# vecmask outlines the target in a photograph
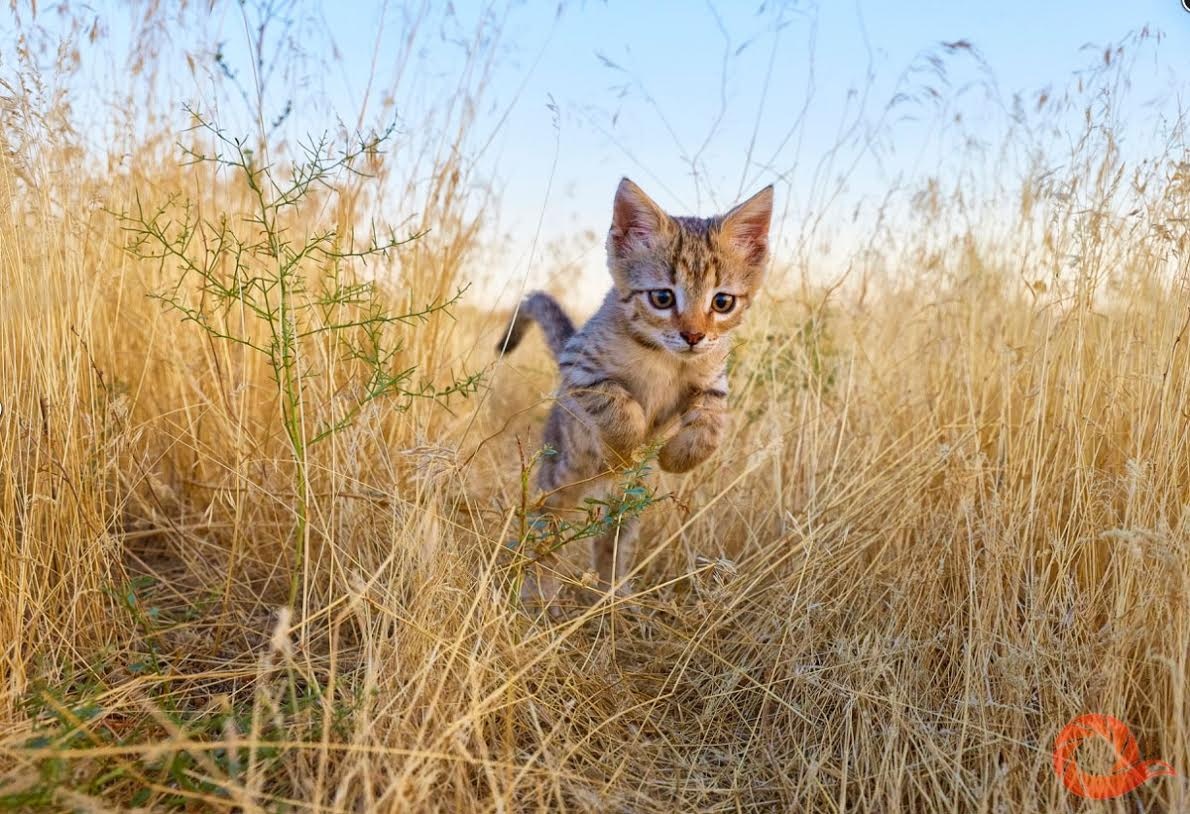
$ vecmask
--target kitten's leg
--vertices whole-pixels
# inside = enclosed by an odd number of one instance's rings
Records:
[[[669,439],[659,452],[658,462],[664,471],[683,474],[706,460],[718,447],[725,433],[727,422],[727,395],[725,389],[709,388],[700,391],[691,399],[681,417],[681,426],[677,433]]]
[[[574,405],[578,410],[559,416],[558,427],[571,450],[577,453],[572,464],[572,476],[591,478],[592,473],[609,475],[626,456],[644,441],[647,426],[642,406],[618,381],[609,378],[571,389],[566,400],[559,404],[559,413]],[[592,565],[598,577],[598,590],[604,594],[631,569],[638,525],[635,517],[627,517],[592,540]],[[613,490],[607,497],[607,503],[613,504],[623,497]],[[623,585],[617,590],[621,595],[628,592],[628,586]],[[604,489],[588,489],[587,495]],[[592,433],[591,423],[598,432]]]
[[[556,545],[551,532],[562,533],[568,523],[580,522],[585,512],[585,498],[599,489],[600,457],[591,442],[590,435],[563,409],[556,406],[549,416],[543,440],[554,452],[542,458],[537,475],[537,485],[544,494],[543,509],[529,521],[539,526],[545,538],[540,541],[544,546]],[[554,616],[559,615],[558,596],[562,587],[559,556],[554,551],[542,551],[533,555],[522,581],[521,596],[526,606],[544,608]]]
[[[630,453],[644,442],[649,427],[642,406],[616,378],[602,378],[580,385],[572,385],[567,391],[568,399],[582,411],[572,417],[595,430],[607,449],[595,450],[601,458],[607,458],[609,464],[616,465],[624,463]],[[589,435],[590,430],[585,427],[579,431]],[[569,405],[564,401],[562,408]]]

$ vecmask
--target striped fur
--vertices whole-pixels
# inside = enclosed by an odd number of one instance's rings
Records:
[[[497,348],[497,352],[502,353],[513,350],[518,346],[527,330],[530,321],[536,321],[542,329],[548,346],[555,358],[559,358],[565,344],[575,333],[575,327],[572,321],[553,297],[541,291],[532,293],[520,304]]]
[[[559,516],[583,507],[584,498],[607,490],[634,450],[652,438],[669,436],[659,452],[659,465],[668,472],[687,472],[706,460],[722,442],[727,422],[726,336],[741,322],[762,281],[768,251],[767,240],[772,204],[771,186],[724,215],[704,219],[668,216],[632,182],[624,178],[617,191],[607,245],[612,287],[596,314],[578,332],[552,297],[536,292],[523,302],[502,346],[510,350],[522,339],[529,318],[541,325],[559,366],[562,384],[545,428],[544,442],[557,453],[542,460],[537,485],[546,493],[546,508]],[[628,520],[593,543],[593,562],[603,590],[620,581],[631,563],[636,521]],[[557,581],[540,573],[530,592],[548,602],[557,591]],[[673,295],[672,307],[660,307],[655,292],[664,290]],[[721,313],[715,307],[716,297],[732,297],[732,308]]]

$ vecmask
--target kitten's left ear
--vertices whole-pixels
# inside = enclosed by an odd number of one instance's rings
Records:
[[[774,190],[773,186],[769,185],[745,201],[739,204],[723,216],[720,228],[722,237],[741,251],[750,265],[760,265],[765,261],[768,251],[768,238],[771,220]]]

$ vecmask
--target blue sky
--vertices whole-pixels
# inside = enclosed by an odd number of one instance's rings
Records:
[[[822,171],[823,161],[851,121],[871,128],[898,89],[933,85],[945,96],[958,96],[969,127],[978,133],[987,98],[985,88],[962,90],[972,81],[990,81],[1005,102],[1018,90],[1030,98],[1047,87],[1056,92],[1072,81],[1074,71],[1099,60],[1105,46],[1149,25],[1166,39],[1130,71],[1136,104],[1158,97],[1174,98],[1190,77],[1190,17],[1177,0],[1144,0],[1071,3],[825,2],[820,4],[759,2],[607,2],[565,3],[559,15],[553,3],[525,3],[508,17],[508,64],[498,73],[493,95],[517,100],[488,157],[503,193],[500,223],[514,238],[513,264],[537,281],[545,271],[527,268],[527,245],[540,217],[543,242],[605,228],[611,194],[620,175],[629,175],[672,211],[710,213],[775,179],[790,219],[820,207],[834,178],[851,166],[847,149]],[[932,134],[942,113],[907,101],[883,120],[888,130],[881,156],[863,158],[846,185],[846,196],[876,195],[896,177],[929,171],[940,160]],[[960,39],[972,43],[987,66],[982,69],[966,50],[947,56],[945,84],[931,72],[924,56]],[[375,17],[362,12],[345,26],[341,42],[359,43],[375,32]],[[577,245],[584,267],[596,270],[602,262],[599,242]],[[360,48],[351,74],[365,75],[371,48]],[[1151,122],[1138,119],[1134,142],[1152,135]],[[475,16],[477,3],[456,3],[460,18]],[[358,95],[358,80],[344,95]]]
[[[489,46],[496,60],[469,147],[491,140],[481,157],[480,174],[495,179],[501,202],[492,219],[509,249],[498,278],[539,282],[549,277],[543,245],[566,244],[560,253],[597,277],[602,260],[598,238],[606,228],[612,193],[620,176],[629,175],[672,212],[710,214],[769,182],[777,182],[778,208],[789,225],[820,213],[839,223],[857,200],[878,197],[896,181],[927,175],[961,159],[939,132],[959,112],[967,132],[997,139],[1014,93],[1022,91],[1026,104],[1047,87],[1054,95],[1074,80],[1074,71],[1099,60],[1103,47],[1147,26],[1165,37],[1158,49],[1147,48],[1131,71],[1133,103],[1122,130],[1138,154],[1154,133],[1152,98],[1176,105],[1190,78],[1190,16],[1177,0],[1093,0],[1086,2],[842,2],[569,0],[564,2],[515,2],[499,15],[500,40]],[[322,103],[293,113],[288,132],[323,132],[338,118],[354,124],[367,93],[369,115],[378,118],[385,89],[392,87],[402,126],[419,126],[420,116],[451,97],[464,67],[459,41],[473,41],[477,22],[493,5],[478,0],[361,2],[327,3],[294,27],[293,36],[318,59],[338,52],[331,69],[279,80],[314,88]],[[232,68],[248,75],[245,27],[238,3],[220,0],[208,14],[205,1],[188,11],[199,24],[171,32],[176,62],[163,77],[182,96],[209,107],[212,86],[186,70],[182,57],[196,36],[221,46]],[[126,55],[134,36],[129,5],[110,0],[95,7],[110,29],[85,76],[117,93],[126,83]],[[414,19],[421,19],[409,63],[398,64]],[[223,97],[222,120],[234,119],[234,98]],[[885,106],[900,92],[909,94],[890,110]],[[943,48],[960,41],[977,50]],[[175,108],[172,114],[181,128],[187,119]]]

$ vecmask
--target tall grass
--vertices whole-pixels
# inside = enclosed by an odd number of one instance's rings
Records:
[[[646,509],[633,611],[610,602],[554,622],[530,617],[508,597],[522,472],[548,404],[553,370],[540,349],[498,364],[487,354],[505,320],[480,301],[392,328],[392,366],[433,394],[474,372],[489,382],[478,396],[363,401],[352,357],[332,342],[302,348],[311,415],[291,414],[273,357],[223,340],[150,295],[173,291],[181,304],[204,294],[175,262],[129,250],[129,214],[154,201],[188,201],[192,216],[244,228],[252,191],[209,164],[185,164],[160,132],[122,165],[96,167],[68,138],[8,140],[0,156],[0,658],[0,803],[15,809],[575,810],[1070,811],[1086,808],[1054,778],[1049,750],[1062,724],[1085,711],[1110,713],[1130,723],[1145,755],[1190,771],[1186,678],[1190,656],[1189,268],[1190,172],[1182,129],[1174,122],[1165,153],[1133,166],[1116,150],[1111,107],[1099,107],[1063,155],[1043,155],[1019,184],[935,176],[854,253],[863,274],[841,286],[779,284],[802,275],[776,258],[774,294],[757,306],[732,362],[733,431],[719,454],[692,477],[659,476],[657,501]],[[385,161],[413,161],[391,224],[421,235],[380,265],[345,262],[395,315],[451,297],[486,250],[464,115],[450,112],[424,143],[397,141],[370,178],[351,177],[286,213],[287,234],[369,234]],[[1102,809],[1184,810],[1190,804],[1184,778],[1163,778]],[[350,420],[295,462],[295,443],[350,413]],[[464,83],[452,105],[466,111],[481,87]],[[23,118],[27,136],[53,119]],[[312,544],[294,560],[297,531]]]

